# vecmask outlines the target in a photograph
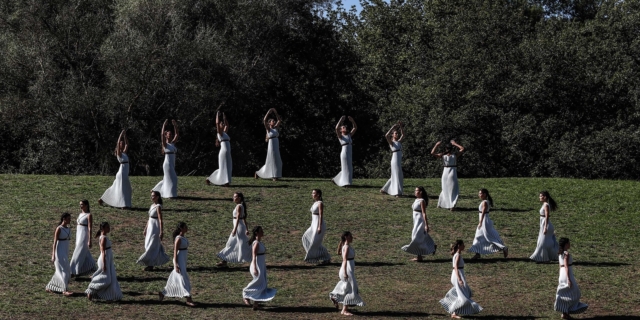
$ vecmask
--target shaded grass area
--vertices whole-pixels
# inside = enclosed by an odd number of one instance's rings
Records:
[[[0,181],[0,216],[5,225],[0,235],[0,318],[28,319],[38,317],[67,318],[71,315],[116,318],[165,318],[240,319],[257,315],[241,303],[242,288],[251,280],[247,265],[233,265],[229,268],[216,268],[216,253],[223,248],[232,228],[233,191],[242,191],[247,199],[249,228],[259,224],[265,229],[269,286],[279,289],[277,295],[259,314],[269,319],[342,319],[327,297],[338,280],[339,261],[325,266],[304,264],[301,237],[310,224],[311,188],[323,189],[328,232],[325,245],[334,254],[340,233],[345,230],[353,231],[356,254],[356,273],[366,307],[354,308],[356,315],[372,318],[449,318],[438,302],[450,288],[451,258],[447,249],[451,241],[462,238],[470,247],[477,224],[478,188],[489,188],[495,203],[492,215],[496,228],[510,249],[510,259],[504,260],[499,253],[476,261],[467,260],[465,271],[476,301],[485,309],[476,319],[523,319],[560,318],[553,308],[558,272],[556,264],[535,264],[527,259],[535,248],[538,229],[538,191],[549,190],[559,204],[559,210],[551,214],[557,235],[571,237],[576,276],[589,310],[578,319],[640,319],[640,274],[637,261],[640,253],[640,202],[637,198],[640,182],[630,181],[518,178],[461,180],[460,210],[453,212],[435,208],[440,187],[439,179],[405,179],[405,194],[411,195],[415,186],[424,185],[430,196],[428,215],[433,237],[439,246],[437,254],[421,264],[409,261],[412,257],[399,249],[409,243],[412,228],[411,207],[413,197],[396,198],[379,194],[378,190],[385,180],[355,180],[356,188],[338,188],[326,179],[284,179],[278,182],[234,177],[234,186],[227,188],[206,186],[202,177],[179,177],[179,199],[164,200],[165,234],[169,234],[178,221],[189,223],[189,274],[193,285],[192,294],[198,308],[187,308],[180,300],[157,301],[157,292],[164,287],[172,266],[146,273],[135,262],[144,250],[143,229],[147,221],[150,190],[160,177],[131,177],[134,193],[134,210],[127,211],[97,206],[97,198],[111,185],[113,177],[79,176],[2,175]],[[82,294],[88,283],[87,277],[71,281],[70,289],[78,294],[70,299],[43,291],[54,272],[50,257],[53,232],[61,212],[73,212],[74,238],[79,199],[91,201],[94,224],[109,220],[112,227],[111,237],[118,276],[124,295],[123,301],[89,303]],[[172,241],[164,239],[166,250],[172,252]],[[95,244],[92,251],[96,259],[100,250]]]

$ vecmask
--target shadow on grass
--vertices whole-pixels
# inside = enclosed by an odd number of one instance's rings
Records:
[[[472,259],[468,259],[464,260],[465,264],[484,264],[495,263],[516,262],[534,262],[528,258],[501,258],[503,257],[497,258],[498,257],[494,258],[486,258]]]
[[[352,189],[379,189],[382,187],[380,186],[362,185],[348,185],[350,186],[346,186],[343,188]]]
[[[340,264],[342,263],[327,263],[329,264],[315,265],[277,265],[267,266],[267,269],[276,270],[310,270],[327,267],[328,266],[333,266],[333,267],[342,265]]]
[[[414,261],[410,260],[406,263],[451,263],[452,260],[450,259],[434,259],[430,260],[428,257],[430,256],[423,256],[423,260],[421,261]],[[466,264],[466,261],[465,262]]]
[[[334,307],[326,307],[304,306],[298,307],[266,307],[261,310],[265,312],[282,313],[312,313],[316,314],[321,313],[339,313],[338,309]]]
[[[367,267],[384,267],[391,266],[404,265],[407,263],[397,263],[377,262],[362,262],[356,261],[356,267],[364,266]],[[451,261],[449,260],[448,260],[449,262]],[[340,265],[342,264],[337,264]]]
[[[574,265],[586,266],[601,267],[612,267],[625,266],[630,264],[628,263],[614,262],[594,262],[582,261],[580,262],[574,262]]]
[[[166,281],[168,277],[149,277],[145,278],[141,277],[132,277],[134,276],[126,277],[122,277],[118,276],[117,278],[118,282],[145,282],[162,281]]]
[[[511,316],[491,315],[483,315],[481,316],[473,317],[471,318],[478,319],[523,319],[521,320],[530,319],[535,319],[542,318],[544,317],[528,316]]]
[[[348,310],[355,315],[361,316],[378,317],[385,317],[408,318],[418,317],[439,316],[449,316],[444,314],[432,314],[420,312],[414,312],[392,311],[388,311],[366,312],[360,312],[352,310]]]
[[[245,272],[249,272],[249,268],[248,266],[244,267],[212,267],[196,266],[198,267],[187,268],[187,272],[236,272],[240,271]]]
[[[136,207],[132,207],[127,210],[132,211],[148,212],[149,210],[149,208],[142,208]]]
[[[289,185],[286,184],[282,185],[234,185],[233,187],[237,189],[240,188],[287,188],[291,186]]]
[[[640,316],[622,316],[611,315],[607,316],[598,316],[586,318],[580,318],[585,320],[592,319],[598,319],[617,320],[640,320]]]
[[[525,209],[506,208],[499,208],[493,209],[492,207],[491,211],[496,211],[513,212],[527,212],[535,210],[535,208]]]
[[[165,297],[163,301],[160,301],[155,295],[156,299],[132,300],[121,300],[116,303],[127,305],[174,305],[183,306],[189,308],[185,303],[185,299],[177,299]],[[212,308],[247,308],[247,306],[243,304],[237,303],[239,304],[221,303],[218,304],[214,303],[206,303],[200,302],[193,300],[196,306],[192,308],[205,308],[203,309]],[[123,294],[129,294],[127,293],[123,292]],[[131,295],[135,297],[135,294]]]
[[[201,201],[230,201],[233,199],[229,198],[216,198],[202,197],[184,196],[180,196],[175,199],[182,200]]]

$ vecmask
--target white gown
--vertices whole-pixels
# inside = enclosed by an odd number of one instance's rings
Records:
[[[549,222],[547,227],[547,231],[546,236],[543,232],[546,223],[544,207],[550,205],[545,202],[540,210],[540,224],[539,233],[537,241],[537,246],[534,252],[529,258],[537,262],[542,262],[555,261],[557,257],[559,246],[554,233],[554,227],[550,221]]]
[[[262,243],[257,240],[253,243],[257,243],[258,249],[256,258],[257,260],[258,276],[254,275],[255,270],[253,263],[251,263],[250,270],[251,275],[253,278],[251,282],[243,290],[243,298],[260,302],[270,301],[275,297],[276,289],[270,288],[267,287],[267,278],[265,256],[266,249]]]
[[[480,254],[489,254],[504,250],[506,247],[495,229],[494,230],[493,222],[490,217],[489,213],[490,205],[487,200],[483,200],[487,206],[487,211],[480,229],[476,228],[475,239],[474,237],[473,244],[468,251]],[[481,210],[482,208],[482,201],[479,207],[479,220],[482,216]]]
[[[180,269],[180,273],[176,272],[174,267],[169,277],[166,285],[162,292],[165,297],[173,297],[177,298],[190,297],[191,286],[189,277],[187,271],[187,256],[189,243],[186,237],[179,236],[181,241],[180,248],[174,248],[174,250],[178,250],[177,257],[178,265]]]
[[[581,292],[573,273],[573,260],[571,255],[565,251],[564,253],[560,254],[558,258],[560,267],[559,278],[559,283],[557,289],[556,297],[554,305],[554,310],[559,312],[571,314],[578,314],[587,310],[588,306],[587,304],[580,302]],[[564,256],[568,254],[569,272],[569,276],[572,283],[571,287],[568,286],[567,275],[565,269],[568,266],[563,266],[564,262]]]
[[[95,261],[92,256],[88,245],[88,241],[90,236],[88,233],[88,222],[89,213],[81,212],[77,219],[77,223],[76,244],[70,264],[71,272],[72,275],[80,276],[90,274],[96,271],[97,267]]]
[[[269,139],[268,146],[266,162],[264,166],[260,170],[256,172],[257,176],[264,179],[281,178],[282,176],[282,163],[279,150],[279,134],[277,129],[269,129],[268,135]]]
[[[402,146],[400,142],[396,141],[392,141],[392,145],[390,147],[392,152],[391,167],[391,177],[385,184],[381,190],[390,195],[403,195],[403,182],[402,159]]]
[[[441,180],[442,190],[438,202],[438,207],[447,209],[454,208],[457,204],[459,193],[459,188],[457,174],[457,161],[455,153],[450,155],[443,155],[442,157],[444,164],[443,174]]]
[[[118,208],[128,207],[128,208],[132,207],[132,189],[129,177],[129,159],[127,154],[123,153],[117,157],[120,164],[119,170],[111,187],[106,190],[100,199],[107,205]]]
[[[461,256],[458,263],[459,274],[464,286],[459,285],[455,269],[452,270],[451,279],[451,283],[453,286],[447,293],[444,298],[439,301],[446,311],[451,314],[454,313],[461,316],[479,313],[483,308],[470,298],[472,298],[472,291],[467,283],[464,272],[464,261]],[[455,268],[456,257],[460,254],[456,253],[453,257],[453,262],[452,267]]]
[[[341,159],[341,172],[333,178],[333,182],[340,187],[344,186],[351,185],[353,180],[352,152],[352,143],[351,134],[342,135],[339,139],[341,146],[340,161]]]
[[[217,254],[218,257],[223,260],[230,263],[239,263],[250,262],[252,258],[251,246],[248,243],[249,239],[246,233],[247,230],[245,225],[242,221],[238,221],[238,226],[236,230],[236,235],[230,234],[228,240],[224,249]],[[245,215],[243,206],[243,216],[238,217],[237,206],[233,211],[232,229],[238,218],[244,220]]]
[[[428,233],[425,232],[425,222],[422,215],[421,203],[425,200],[421,198],[417,198],[412,205],[413,213],[413,223],[412,238],[410,244],[402,247],[402,250],[408,253],[420,256],[434,253],[436,251],[435,244],[433,240]]]
[[[343,253],[346,248],[348,251],[346,265],[346,274],[349,278],[345,279],[345,274],[341,265],[339,275],[339,281],[333,291],[329,294],[331,299],[348,306],[364,306],[365,304],[359,294],[358,284],[354,273],[355,265],[354,259],[355,257],[355,251],[351,246],[345,245],[341,249]]]
[[[318,263],[324,261],[330,261],[331,257],[327,249],[323,245],[323,240],[326,233],[326,223],[325,219],[322,220],[321,233],[317,234],[317,230],[319,222],[319,206],[323,201],[315,201],[310,210],[312,219],[311,225],[305,232],[302,237],[302,243],[306,253],[304,260],[309,263]]]
[[[91,281],[85,293],[92,295],[92,298],[104,300],[118,300],[122,299],[122,292],[117,277],[115,266],[113,259],[113,254],[111,248],[111,241],[106,237],[105,248],[107,272],[104,272],[103,255],[101,254],[98,259],[98,269],[91,277]],[[99,237],[99,243],[105,235]]]
[[[209,182],[215,185],[221,185],[230,184],[232,180],[232,160],[231,155],[230,138],[224,131],[222,135],[218,134],[217,137],[220,142],[220,149],[218,157],[219,169],[216,170],[207,178]]]
[[[168,143],[164,150],[165,156],[163,166],[163,171],[164,173],[163,180],[158,183],[153,189],[153,190],[161,193],[162,198],[173,198],[178,196],[178,179],[177,175],[175,171],[175,157],[177,149],[172,143]]]
[[[137,261],[137,264],[148,266],[160,266],[171,260],[166,253],[160,238],[160,227],[158,219],[157,208],[162,206],[159,204],[154,204],[150,206],[149,214],[149,218],[146,230],[145,243],[145,252],[141,255]]]
[[[54,292],[63,292],[67,291],[71,273],[70,265],[68,256],[69,252],[69,243],[71,239],[70,235],[71,231],[69,227],[58,226],[59,231],[55,254],[55,259],[54,263],[55,267],[55,272],[52,278],[45,288]]]

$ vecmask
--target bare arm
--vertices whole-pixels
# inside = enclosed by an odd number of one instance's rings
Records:
[[[258,276],[257,257],[258,250],[259,246],[259,242],[257,241],[255,241],[252,246],[252,260],[251,264],[253,265],[255,271],[254,275],[257,276]]]
[[[465,149],[464,147],[458,144],[453,140],[450,140],[451,144],[459,149],[457,153],[455,154],[458,156],[462,155],[463,152],[464,154]]]
[[[217,134],[222,134],[222,129],[220,123],[220,112],[218,111],[216,115],[216,128]]]
[[[568,286],[571,288],[572,286],[571,277],[570,279],[569,270],[569,253],[567,252],[565,252],[564,257],[564,261],[563,261],[567,279]]]
[[[460,275],[460,270],[458,269],[458,265],[460,257],[460,255],[459,253],[456,257],[454,265],[455,274],[456,274],[458,281],[458,282],[460,286],[464,286],[464,281],[463,283],[462,278]]]
[[[55,255],[58,239],[58,238],[60,231],[60,227],[58,226],[55,231],[54,234],[54,238],[52,250],[51,259],[52,262],[55,262]]]
[[[342,252],[342,256],[343,260],[342,265],[343,274],[345,275],[345,280],[348,280],[348,275],[346,271],[346,267],[348,259],[349,246],[348,245],[346,249],[343,245]]]
[[[442,156],[442,154],[440,153],[436,153],[438,147],[440,146],[441,142],[442,141],[438,141],[432,149],[431,151],[431,155],[437,158],[441,158]]]
[[[223,118],[224,127],[223,130],[224,132],[228,132],[229,127],[230,127],[227,119],[225,114],[223,113],[222,112]]]
[[[102,258],[103,266],[103,272],[105,273],[107,272],[106,255],[106,251],[105,246],[106,248],[106,237],[102,237],[100,240],[100,249]]]
[[[275,110],[272,108],[270,109],[269,109],[264,118],[263,121],[264,126],[268,134],[270,128],[269,127],[268,121],[269,119],[269,115]]]
[[[398,122],[398,124],[400,132],[400,136],[398,140],[398,142],[401,142],[404,138],[405,134],[404,136],[404,131],[402,122]]]
[[[423,218],[425,222],[425,227],[424,232],[426,233],[430,231],[430,230],[427,217],[426,214],[426,201],[422,200],[424,201],[421,201],[421,209]]]
[[[164,150],[166,146],[166,141],[164,135],[166,128],[166,126],[169,120],[167,118],[163,124],[161,131],[161,136],[162,152],[164,155]]]
[[[179,249],[181,245],[181,241],[180,237],[176,237],[174,244],[173,261],[174,266],[174,270],[178,273],[182,273],[181,272],[178,262],[177,257],[178,248]]]
[[[352,129],[350,133],[351,137],[352,136],[356,133],[357,129],[357,125],[353,118],[350,115],[348,118],[351,123],[353,128]]]
[[[237,216],[235,220],[234,218],[234,227],[232,233],[233,237],[234,236],[236,235],[239,221],[241,218],[243,214],[242,205],[240,204],[239,203],[236,207]]]
[[[321,201],[318,206],[319,214],[319,220],[317,229],[317,233],[320,234],[322,231],[323,213],[323,204]]]
[[[159,237],[162,241],[163,237],[163,226],[162,211],[160,206],[156,207],[158,219],[160,232],[159,235]]]
[[[335,130],[336,134],[339,139],[341,138],[341,134],[340,129],[343,124],[343,123],[346,118],[346,116],[342,116],[336,126]]]
[[[273,111],[275,115],[277,120],[275,125],[273,126],[278,129],[281,124],[282,120],[278,113],[277,114],[277,110],[274,108],[273,107]]]
[[[394,124],[388,131],[385,135],[385,137],[389,145],[392,145],[392,136],[391,136],[393,131],[397,126],[397,124]]]
[[[549,221],[549,206],[546,202],[544,206],[543,206],[545,218],[545,223],[543,231],[543,234],[546,235],[548,227]]]
[[[123,137],[125,131],[123,130],[120,134],[118,139],[117,142],[115,149],[115,153],[117,156],[121,156],[121,153],[119,149],[120,142],[122,141]]]
[[[481,205],[481,215],[480,220],[478,225],[478,229],[480,229],[483,223],[483,221],[485,217],[486,213],[488,209],[487,206],[487,202],[485,201],[483,201]]]
[[[174,137],[172,141],[172,143],[174,143],[178,142],[179,138],[179,127],[176,120],[172,120],[172,123],[174,127]]]
[[[92,214],[89,213],[88,216],[88,235],[88,247],[91,248],[92,246],[92,236],[91,238],[92,232]]]
[[[128,153],[128,138],[126,134],[126,129],[124,129],[123,132],[123,137],[125,145],[124,150],[123,148],[123,153]]]

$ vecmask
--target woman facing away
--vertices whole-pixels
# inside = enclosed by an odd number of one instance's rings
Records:
[[[557,260],[558,244],[556,240],[554,227],[550,220],[550,211],[554,211],[557,209],[557,205],[554,199],[550,195],[548,191],[543,191],[539,193],[539,201],[543,203],[543,204],[539,212],[540,218],[540,225],[536,248],[534,252],[529,258],[539,263],[553,261]]]
[[[435,254],[437,247],[428,233],[430,230],[426,213],[426,208],[428,204],[428,196],[424,187],[421,186],[416,188],[414,193],[416,198],[412,206],[413,214],[413,224],[412,235],[410,244],[402,247],[403,251],[413,254],[417,256],[413,261],[423,261],[423,255],[431,254]]]
[[[460,316],[476,314],[482,311],[482,307],[472,300],[472,291],[467,283],[464,271],[464,261],[461,255],[465,247],[463,240],[458,240],[451,245],[452,264],[453,268],[451,276],[451,283],[453,287],[448,291],[444,298],[440,300],[440,303],[447,312],[451,314],[451,318],[461,318]]]
[[[151,271],[156,266],[160,266],[168,262],[170,259],[165,252],[162,242],[163,234],[162,198],[160,193],[156,191],[151,191],[151,199],[153,203],[150,207],[149,212],[149,218],[142,234],[145,236],[145,252],[141,255],[137,261],[137,264],[145,266],[145,271]]]
[[[275,181],[282,177],[282,163],[279,150],[279,134],[278,130],[282,121],[275,108],[270,108],[263,121],[266,131],[266,141],[268,141],[268,145],[267,156],[265,164],[261,169],[255,172],[254,177],[255,178],[271,179]],[[269,117],[272,112],[276,116],[277,121]]]
[[[493,201],[487,189],[481,189],[478,193],[479,198],[482,200],[479,206],[479,224],[478,224],[472,246],[468,251],[476,253],[472,259],[478,259],[484,254],[491,254],[500,251],[502,251],[505,258],[508,258],[508,249],[503,242],[493,225],[493,222],[489,216],[490,208],[493,204]]]
[[[250,266],[250,273],[253,279],[243,290],[243,302],[247,305],[252,305],[254,310],[256,310],[260,308],[259,302],[264,302],[272,300],[275,297],[276,289],[270,288],[267,287],[267,277],[265,255],[266,249],[261,241],[264,236],[264,232],[261,226],[255,226],[252,231],[252,236],[249,242],[252,249],[252,260]]]
[[[247,214],[245,199],[243,193],[239,192],[235,192],[233,196],[233,201],[236,205],[233,211],[233,228],[224,249],[222,249],[217,255],[222,261],[215,265],[223,267],[228,266],[228,262],[233,263],[239,263],[250,262],[252,259],[252,254],[249,239],[249,233],[246,220]]]
[[[224,113],[222,113],[222,121],[220,121],[220,116],[221,112],[217,112],[216,117],[216,125],[217,135],[216,146],[220,146],[220,149],[218,157],[219,169],[215,170],[206,180],[207,184],[219,185],[228,187],[232,180],[232,161],[231,154],[230,139],[227,133],[229,128],[229,124]]]
[[[165,198],[175,198],[178,194],[178,178],[175,169],[175,156],[177,149],[175,146],[179,138],[179,129],[176,120],[171,120],[174,128],[175,134],[166,129],[168,121],[168,119],[166,119],[162,127],[161,137],[162,147],[162,151],[164,155],[163,172],[163,180],[158,183],[151,191],[157,191]]]
[[[349,231],[345,231],[341,236],[341,240],[338,246],[337,252],[342,258],[342,262],[339,273],[339,281],[329,296],[335,307],[339,309],[339,304],[343,304],[341,314],[347,316],[352,316],[353,314],[347,309],[351,306],[364,306],[365,304],[359,294],[358,284],[355,275],[355,250],[350,246],[353,241],[353,236]]]
[[[55,267],[55,272],[52,278],[46,287],[46,291],[50,293],[55,292],[59,292],[66,296],[70,296],[74,293],[68,290],[68,286],[71,274],[70,264],[68,256],[69,252],[69,246],[71,231],[69,226],[71,218],[71,213],[63,213],[60,218],[60,221],[54,233],[51,260]]]
[[[582,313],[587,310],[588,306],[587,304],[580,302],[581,292],[573,273],[573,260],[569,250],[571,246],[568,238],[560,238],[559,244],[558,259],[560,267],[558,284],[554,306],[554,310],[562,313],[561,319],[571,319],[570,314],[577,314]]]
[[[104,222],[100,224],[100,229],[95,236],[99,239],[100,251],[100,255],[98,259],[98,269],[91,277],[91,281],[86,291],[85,292],[89,300],[93,300],[95,298],[103,300],[110,300],[114,301],[122,299],[122,292],[118,282],[115,266],[113,259],[113,254],[111,248],[111,242],[107,236],[110,231],[110,226],[108,222]]]
[[[91,254],[90,249],[92,247],[91,234],[93,226],[93,221],[88,200],[82,200],[80,203],[81,212],[78,216],[77,223],[76,242],[75,247],[70,264],[71,272],[72,277],[77,276],[81,276],[91,274],[97,270],[97,267],[94,259]]]
[[[394,124],[386,134],[385,137],[392,151],[391,166],[391,177],[382,188],[380,192],[384,194],[395,195],[397,198],[403,194],[403,189],[402,152],[402,147],[401,142],[405,137],[402,123],[398,122],[397,124]]]
[[[331,180],[337,185],[341,187],[350,186],[353,180],[352,151],[352,138],[355,134],[357,130],[357,126],[353,118],[350,115],[348,118],[352,125],[351,131],[348,131],[347,126],[343,124],[347,116],[342,116],[336,126],[335,131],[341,145],[341,152],[340,156],[341,166],[341,172]]]
[[[165,297],[186,298],[186,304],[191,307],[195,306],[191,296],[191,286],[186,266],[187,260],[187,252],[189,243],[185,235],[188,230],[186,223],[180,221],[173,233],[174,243],[173,263],[174,267],[167,281],[167,283],[163,291],[159,292],[159,300],[162,301]]]
[[[128,139],[126,135],[126,130],[122,130],[117,142],[117,144],[114,152],[120,164],[120,166],[115,179],[111,187],[107,189],[98,201],[100,205],[106,204],[113,207],[126,209],[132,207],[132,189],[129,177],[129,159],[127,154],[129,145],[128,144]]]
[[[431,151],[431,155],[437,158],[442,158],[444,166],[442,178],[441,180],[442,190],[439,197],[438,203],[438,207],[452,210],[453,211],[457,203],[459,194],[459,188],[457,174],[457,159],[464,153],[465,149],[464,147],[458,144],[454,140],[450,140],[451,145],[447,145],[443,153],[435,153],[442,142],[438,141]]]
[[[324,212],[324,205],[322,199],[322,191],[319,189],[313,189],[311,195],[314,202],[310,210],[311,212],[311,225],[305,232],[302,237],[302,243],[306,253],[304,261],[310,263],[319,263],[326,264],[330,263],[331,257],[327,249],[323,245],[323,240],[327,230]]]

